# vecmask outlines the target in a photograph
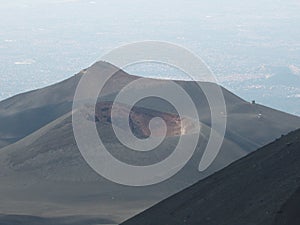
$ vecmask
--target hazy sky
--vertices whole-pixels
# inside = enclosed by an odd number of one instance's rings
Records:
[[[110,0],[106,1],[92,0],[0,0],[0,100],[21,92],[48,85],[69,77],[92,64],[106,52],[117,46],[135,41],[148,40],[163,40],[180,44],[192,50],[205,60],[224,86],[245,98],[249,100],[253,97],[244,91],[247,84],[239,83],[231,83],[232,80],[242,82],[246,80],[265,78],[276,73],[277,67],[284,68],[294,68],[295,76],[300,66],[300,0],[288,0],[284,1],[274,0],[239,1],[235,0],[185,0],[163,1],[154,0],[150,1],[138,0],[129,1],[121,0]],[[297,87],[288,87],[285,96],[300,96],[300,92]],[[255,83],[253,89],[259,89],[260,93],[268,91],[265,86],[259,88]],[[261,95],[259,102],[269,104],[269,100]],[[156,72],[148,70],[139,72],[147,74]],[[272,103],[272,107],[283,108]]]

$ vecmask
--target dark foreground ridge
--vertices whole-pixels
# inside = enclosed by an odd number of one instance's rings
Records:
[[[131,219],[121,224],[123,225],[233,225],[300,225],[300,130],[297,130],[271,143],[222,170],[179,193],[161,202]]]

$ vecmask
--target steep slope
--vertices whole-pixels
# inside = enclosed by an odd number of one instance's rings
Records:
[[[48,123],[71,111],[75,90],[81,77],[89,70],[99,71],[99,75],[116,71],[116,67],[110,64],[103,62],[98,62],[91,66],[91,67],[64,81],[48,87],[21,94],[0,102],[0,148],[15,142],[23,138],[44,126]],[[280,135],[295,129],[300,125],[300,118],[284,113],[256,104],[251,104],[241,99],[227,90],[222,88],[227,107],[227,115],[228,121],[227,138],[239,144],[243,148],[250,151],[271,141]],[[200,120],[207,125],[210,126],[210,110],[205,95],[194,82],[182,81],[177,81],[193,99],[199,112]],[[117,93],[128,83],[139,78],[135,76],[129,75],[120,69],[106,84],[101,93],[101,95],[105,101],[112,101]],[[162,86],[169,81],[157,80],[150,79],[145,88],[154,88],[158,86]],[[154,109],[169,112],[173,110],[165,104],[159,104],[154,101]],[[143,106],[151,108],[153,103],[143,102]],[[210,83],[202,84],[209,88]]]
[[[209,177],[201,181],[181,192],[163,201],[133,218],[123,223],[125,225],[180,225],[184,224],[193,225],[241,225],[278,225],[294,225],[299,224],[299,212],[300,164],[300,130],[297,130],[262,148]]]
[[[61,82],[44,88],[31,91],[26,93],[20,94],[0,102],[0,148],[19,140],[42,127],[48,123],[71,111],[75,91],[79,81],[83,74],[87,71],[83,70],[67,80]],[[115,67],[107,63],[100,62],[93,65],[98,67],[100,74]],[[129,79],[127,74],[120,70],[116,75],[118,79],[117,85],[114,86],[122,85],[123,80],[131,80],[131,75]],[[107,94],[113,92],[115,87],[109,86],[106,90]]]

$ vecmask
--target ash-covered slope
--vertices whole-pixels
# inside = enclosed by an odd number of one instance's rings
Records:
[[[94,172],[83,159],[76,145],[72,129],[71,110],[74,92],[80,77],[84,75],[85,70],[73,78],[49,87],[16,96],[0,103],[0,132],[3,146],[0,150],[0,214],[28,215],[46,218],[73,216],[93,217],[116,222],[121,222],[146,208],[202,179],[268,142],[300,126],[300,118],[259,105],[246,102],[223,88],[225,100],[227,105],[227,115],[228,120],[226,136],[220,152],[213,164],[205,172],[199,173],[197,169],[208,139],[210,131],[210,111],[204,94],[195,83],[182,81],[178,82],[195,101],[203,129],[195,154],[183,170],[169,180],[154,186],[137,188],[125,187],[106,180]],[[176,123],[166,139],[160,146],[149,154],[145,154],[129,151],[120,144],[114,135],[108,115],[96,115],[86,117],[92,122],[96,121],[100,136],[115,157],[125,162],[133,164],[154,163],[161,160],[173,151],[178,139],[177,134],[178,127]],[[138,132],[136,136],[148,136],[145,127],[150,117],[159,115],[170,122],[177,119],[176,113],[173,108],[163,102],[148,99],[137,105],[132,117],[134,130]],[[118,91],[125,85],[138,78],[119,71],[109,81],[103,89],[99,104],[110,105]],[[115,69],[112,65],[101,62],[93,65],[92,69],[98,70],[100,75]],[[163,86],[167,81],[149,79],[147,86],[143,87],[152,89]],[[214,84],[206,83],[207,87]],[[190,135],[188,131],[185,135]]]
[[[159,201],[179,191],[216,170],[223,167],[232,161],[239,158],[245,154],[239,146],[228,140],[224,141],[221,153],[207,172],[201,174],[197,170],[199,161],[208,139],[203,135],[199,142],[195,156],[183,170],[171,179],[160,184],[147,187],[127,187],[113,183],[96,174],[87,164],[82,157],[77,147],[72,131],[71,114],[66,114],[23,139],[2,149],[0,153],[0,193],[1,199],[0,212],[5,215],[28,215],[48,218],[72,216],[77,218],[81,216],[88,217],[97,217],[119,223]],[[153,152],[147,155],[130,152],[119,143],[114,136],[109,122],[97,123],[101,132],[100,136],[115,157],[132,164],[151,163],[158,161],[165,157],[176,147],[177,137],[169,137]]]
[[[83,74],[87,71],[85,69],[74,76],[68,79],[53,85],[21,94],[15,96],[0,102],[0,148],[15,142],[23,138],[66,113],[71,112],[74,94],[79,81]],[[133,76],[130,76],[121,70],[114,76],[119,78],[117,82],[113,82],[113,87],[108,84],[104,94],[112,93],[127,80],[131,80]],[[104,62],[100,62],[93,65],[93,67],[97,66],[100,74],[116,68],[109,64]]]
[[[103,62],[97,62],[89,68],[66,80],[48,87],[32,91],[18,95],[0,102],[0,148],[15,142],[23,138],[63,115],[71,111],[75,91],[81,77],[89,70],[93,70],[98,71],[99,75],[116,71],[116,67],[110,64]],[[227,138],[237,143],[243,148],[250,151],[271,141],[280,135],[295,129],[300,125],[300,121],[299,117],[294,116],[256,104],[251,104],[245,101],[223,88],[223,92],[227,107],[227,115],[228,121]],[[210,125],[210,110],[205,95],[194,82],[184,81],[178,81],[177,83],[182,86],[193,99],[198,109],[201,122]],[[127,84],[140,77],[129,75],[120,69],[106,84],[101,93],[105,101],[113,101],[115,94]],[[144,106],[158,110],[168,112],[173,110],[164,104],[153,103],[149,102],[144,102]],[[163,86],[168,81],[149,79],[147,86],[142,88],[152,88],[159,86]],[[205,83],[204,86],[208,87],[213,84]]]
[[[300,200],[299,196],[300,180],[300,130],[297,130],[262,148],[209,177],[201,181],[181,192],[161,202],[137,216],[123,223],[125,225],[229,225],[295,225],[299,224],[299,210]]]

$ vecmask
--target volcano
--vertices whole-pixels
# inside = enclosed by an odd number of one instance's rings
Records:
[[[194,102],[199,114],[199,121],[194,121],[189,118],[179,118],[178,114],[172,105],[158,99],[149,98],[136,104],[132,110],[125,105],[117,105],[118,117],[123,121],[129,111],[130,118],[126,118],[130,123],[130,127],[135,136],[142,139],[149,136],[148,122],[153,118],[160,117],[167,123],[167,134],[163,142],[154,150],[147,152],[132,151],[121,144],[115,136],[111,125],[110,110],[116,96],[124,86],[141,77],[128,74],[120,69],[104,86],[93,114],[87,113],[85,118],[89,122],[95,122],[99,135],[113,156],[120,160],[133,165],[147,165],[156,163],[167,157],[174,149],[181,135],[193,135],[193,128],[201,127],[201,135],[194,155],[185,167],[173,177],[159,184],[143,187],[129,187],[117,184],[105,179],[90,168],[81,155],[75,140],[72,127],[72,107],[74,94],[79,81],[90,70],[98,71],[99,75],[104,74],[116,68],[112,65],[104,62],[98,62],[65,81],[40,89],[21,94],[0,102],[0,196],[1,200],[0,209],[0,224],[9,221],[15,225],[32,223],[43,220],[43,224],[50,224],[55,221],[59,224],[74,224],[91,219],[100,223],[104,221],[111,223],[119,223],[133,216],[160,201],[178,192],[201,180],[281,136],[300,127],[300,118],[257,104],[252,104],[240,98],[222,87],[228,113],[219,114],[227,117],[227,127],[225,137],[220,152],[215,160],[209,168],[203,172],[198,172],[198,166],[208,141],[211,130],[211,112],[204,93],[194,81],[174,81],[186,91]],[[160,88],[172,81],[149,79],[142,90]],[[154,135],[161,136],[160,127],[158,126]],[[208,89],[216,84],[202,83]],[[167,171],[163,171],[158,176],[163,175]],[[117,126],[124,127],[122,122]],[[87,104],[87,109],[92,106]]]

